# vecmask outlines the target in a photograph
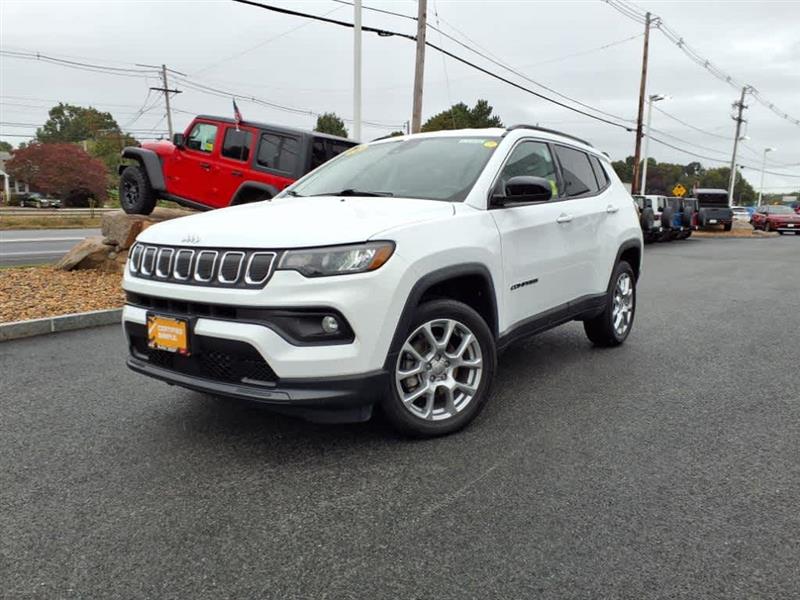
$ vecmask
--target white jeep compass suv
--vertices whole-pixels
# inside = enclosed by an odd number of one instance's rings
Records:
[[[422,437],[455,432],[473,419],[488,401],[499,351],[517,339],[574,320],[582,320],[589,340],[600,347],[620,345],[630,333],[635,314],[636,284],[641,271],[642,234],[633,202],[606,158],[586,142],[559,132],[528,126],[506,128],[458,130],[388,138],[352,148],[294,183],[273,200],[217,210],[158,224],[144,231],[131,249],[124,279],[127,301],[122,319],[130,351],[128,367],[145,375],[202,392],[254,400],[318,421],[367,420],[377,403],[398,429]],[[274,147],[276,172],[294,160],[288,136]]]

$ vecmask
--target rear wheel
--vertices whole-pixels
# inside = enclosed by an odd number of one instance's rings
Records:
[[[733,226],[733,224],[731,223],[727,223],[725,224],[724,225],[724,231],[731,231]]]
[[[419,306],[393,366],[391,390],[382,403],[385,414],[392,424],[403,433],[418,437],[431,437],[452,433],[462,428],[478,415],[488,400],[496,364],[496,350],[492,334],[482,317],[468,305],[452,300],[435,300]]]
[[[146,174],[139,166],[130,166],[124,169],[120,178],[119,191],[120,204],[124,211],[129,214],[140,214],[147,215],[151,213],[155,207],[156,202],[156,198]]]
[[[614,270],[611,286],[607,294],[606,305],[603,313],[591,319],[584,321],[585,334],[594,345],[602,347],[610,347],[622,344],[630,333],[634,320],[636,304],[636,282],[633,270],[629,263],[625,261],[621,261]]]

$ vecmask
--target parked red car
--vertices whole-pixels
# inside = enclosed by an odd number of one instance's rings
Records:
[[[136,164],[120,166],[120,203],[125,212],[133,214],[150,214],[158,199],[170,200],[189,207],[204,210],[269,199],[299,178],[340,153],[356,145],[355,141],[325,134],[247,121],[237,123],[232,119],[201,115],[194,119],[183,134],[175,134],[172,142],[166,141],[148,142],[139,147],[126,147],[121,155]]]
[[[800,234],[800,214],[796,214],[789,206],[779,205],[768,205],[757,208],[752,217],[752,224],[755,229],[761,229],[765,231],[776,231],[780,234],[789,233]]]

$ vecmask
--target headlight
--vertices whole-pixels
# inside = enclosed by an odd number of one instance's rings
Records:
[[[285,252],[278,266],[278,270],[295,270],[307,277],[315,277],[359,273],[376,270],[388,261],[394,250],[394,242],[372,242],[363,244],[295,250]]]

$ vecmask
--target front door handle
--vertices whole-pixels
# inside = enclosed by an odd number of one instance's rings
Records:
[[[237,177],[242,177],[243,175],[243,171],[233,170],[231,171],[231,175]]]
[[[612,214],[618,212],[619,208],[615,206],[609,204],[606,209],[606,211],[607,213]]]
[[[200,167],[205,170],[210,170],[211,166],[210,163],[208,163],[202,162],[204,163],[200,163]]]
[[[560,224],[564,223],[568,223],[572,221],[573,217],[570,215],[562,213],[561,215],[557,217],[556,222]]]

